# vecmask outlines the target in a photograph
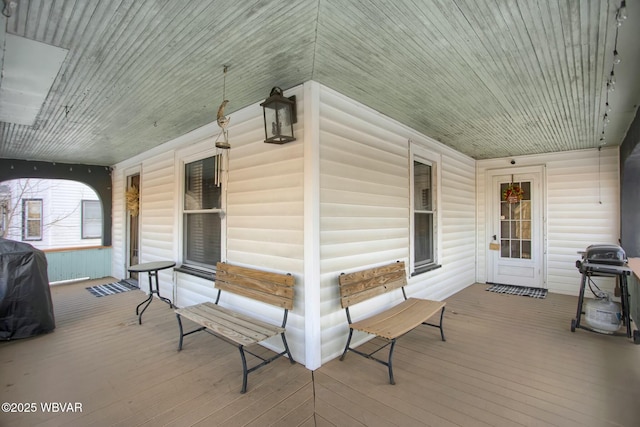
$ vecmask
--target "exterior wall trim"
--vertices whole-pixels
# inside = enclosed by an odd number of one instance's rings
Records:
[[[321,314],[319,301],[321,297],[320,286],[320,177],[320,149],[319,108],[320,88],[318,83],[311,81],[304,84],[304,214],[304,273],[305,299],[304,303],[305,311],[305,341],[306,367],[311,370],[318,369],[322,365]]]

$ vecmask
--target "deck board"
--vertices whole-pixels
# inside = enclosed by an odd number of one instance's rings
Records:
[[[182,352],[177,352],[178,328],[174,313],[167,304],[154,300],[145,314],[142,325],[138,325],[134,307],[146,297],[140,290],[96,298],[83,288],[95,283],[61,285],[52,288],[57,327],[53,333],[24,340],[0,342],[0,400],[13,402],[82,402],[83,413],[0,414],[0,425],[49,427],[56,426],[262,426],[266,425],[287,426],[514,426],[521,425],[562,426],[637,426],[640,415],[640,347],[623,337],[606,336],[582,330],[570,333],[570,321],[575,315],[576,297],[551,294],[543,300],[485,292],[486,285],[474,285],[447,299],[444,326],[447,342],[441,342],[438,330],[422,325],[399,339],[395,349],[394,370],[397,385],[389,385],[386,367],[350,353],[343,362],[333,359],[314,372],[281,358],[250,375],[247,394],[240,394],[241,366],[237,349],[208,334],[190,335]],[[362,348],[373,348],[377,341],[362,344]]]

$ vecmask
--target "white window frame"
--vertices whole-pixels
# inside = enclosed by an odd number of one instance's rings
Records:
[[[22,199],[22,241],[39,241],[43,240],[43,199],[34,199],[30,198],[28,199]],[[39,219],[29,219],[30,212],[28,208],[31,204],[28,202],[39,202]],[[31,221],[40,221],[39,235],[35,236],[30,235],[28,231],[29,230],[28,223]]]
[[[178,201],[177,205],[178,219],[177,224],[179,232],[178,241],[178,252],[177,257],[181,260],[183,265],[199,270],[208,271],[215,271],[215,265],[211,266],[198,263],[194,263],[186,261],[185,228],[185,214],[192,213],[201,213],[216,214],[221,216],[220,231],[220,257],[223,262],[226,258],[226,198],[227,168],[224,166],[228,160],[225,153],[214,149],[199,152],[195,154],[187,154],[190,150],[186,150],[182,152],[182,156],[178,161],[178,166],[176,169],[176,180],[179,184],[179,188],[176,194]],[[222,170],[220,174],[221,184],[221,208],[197,210],[186,210],[184,205],[185,173],[185,168],[187,164],[208,158],[220,155],[220,166]]]
[[[432,152],[425,148],[414,143],[410,146],[409,172],[410,188],[410,269],[411,275],[421,274],[432,270],[440,266],[442,242],[441,239],[442,233],[441,204],[441,181],[442,160],[440,154]],[[414,234],[415,236],[415,214],[414,197],[415,191],[414,184],[414,160],[421,163],[431,166],[432,180],[432,188],[434,192],[432,196],[433,211],[433,261],[425,265],[416,266],[415,253],[416,248]]]
[[[9,215],[9,205],[10,199],[4,199],[0,198],[0,237],[8,237],[8,232],[7,232],[9,225],[8,217]]]
[[[102,206],[100,200],[81,200],[81,239],[96,239],[102,237],[103,224],[102,213]],[[86,218],[87,209],[88,210],[86,206],[88,204],[96,205],[99,214],[99,218]],[[93,221],[98,223],[98,227],[97,234],[88,234],[86,230],[88,228],[86,225],[88,221]]]

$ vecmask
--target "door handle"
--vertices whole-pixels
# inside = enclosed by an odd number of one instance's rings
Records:
[[[497,240],[497,237],[494,233],[493,238],[494,241]]]

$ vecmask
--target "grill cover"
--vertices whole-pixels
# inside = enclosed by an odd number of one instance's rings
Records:
[[[584,254],[583,260],[593,264],[601,264],[623,266],[627,260],[625,251],[620,246],[614,245],[590,245],[586,250]]]
[[[44,252],[28,244],[0,238],[0,340],[7,340],[25,338],[52,331],[55,327],[54,315],[47,273],[47,262]]]

